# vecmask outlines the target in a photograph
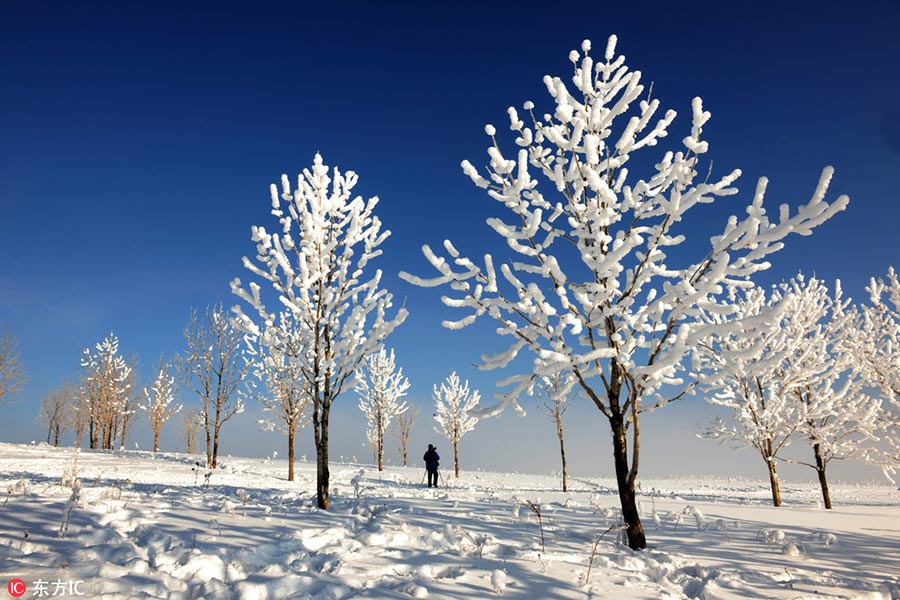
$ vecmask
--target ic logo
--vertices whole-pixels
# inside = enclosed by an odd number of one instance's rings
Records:
[[[10,595],[17,598],[25,594],[26,590],[26,584],[23,580],[18,578],[15,578],[9,581],[7,588]]]

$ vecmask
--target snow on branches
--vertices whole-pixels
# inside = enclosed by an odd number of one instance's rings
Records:
[[[394,417],[406,411],[409,406],[399,398],[405,396],[410,384],[402,372],[402,368],[395,367],[395,359],[393,350],[389,353],[383,348],[376,353],[365,358],[365,372],[358,377],[355,389],[359,397],[359,406],[367,420],[367,439],[372,444],[379,471],[383,471],[384,436]]]
[[[438,425],[434,427],[435,431],[450,441],[454,450],[454,461],[455,475],[459,478],[459,461],[458,450],[459,442],[465,433],[473,430],[479,419],[475,415],[480,399],[480,392],[476,390],[470,391],[468,381],[462,385],[457,374],[454,370],[440,386],[434,385],[433,390],[433,398],[435,402],[435,411],[434,418]]]
[[[492,218],[488,222],[518,258],[499,265],[487,254],[482,266],[461,254],[449,240],[444,242],[445,258],[426,245],[422,251],[439,274],[432,279],[403,274],[406,280],[421,286],[449,285],[455,294],[442,297],[446,305],[466,311],[465,317],[443,323],[450,328],[464,327],[487,314],[500,323],[500,334],[511,339],[507,351],[483,358],[483,369],[503,368],[525,348],[534,354],[533,372],[506,380],[515,387],[503,400],[509,404],[532,384],[532,377],[573,369],[582,386],[593,390],[592,377],[600,378],[607,389],[613,385],[611,369],[621,369],[636,399],[656,392],[664,383],[682,383],[677,374],[690,346],[688,325],[697,315],[699,306],[715,303],[726,283],[742,284],[751,274],[770,267],[765,258],[782,247],[782,241],[790,232],[804,235],[848,205],[846,195],[829,204],[824,199],[833,170],[826,167],[811,200],[794,214],[783,204],[774,220],[762,206],[768,180],[760,178],[745,218],[730,217],[721,233],[712,237],[700,259],[680,267],[668,263],[667,249],[686,241],[679,229],[689,209],[737,193],[738,169],[711,181],[709,175],[697,177],[709,146],[700,136],[710,117],[698,97],[692,102],[692,126],[680,150],[664,151],[649,177],[634,179],[627,168],[633,152],[652,148],[665,138],[676,114],[672,109],[654,121],[661,103],[644,92],[640,72],[628,70],[623,56],[615,57],[615,38],[611,37],[604,60],[593,59],[588,41],[572,56],[575,67],[570,85],[557,76],[543,78],[556,110],[540,115],[531,101],[524,104],[528,125],[511,106],[508,114],[517,149],[505,154],[493,126],[488,126],[490,163],[485,173],[463,160],[462,170],[493,199],[512,211],[508,219]],[[587,393],[607,416],[610,407],[592,391]]]
[[[118,338],[112,331],[105,339],[97,343],[93,352],[88,348],[83,349],[81,364],[84,370],[81,383],[82,395],[82,403],[79,409],[86,413],[89,429],[89,448],[94,449],[113,449],[117,434],[123,426],[123,421],[134,411],[130,403],[132,367],[118,352]]]
[[[273,184],[270,188],[272,214],[279,222],[275,233],[258,226],[250,228],[257,255],[252,258],[244,257],[243,264],[255,277],[270,284],[277,296],[277,306],[290,312],[297,326],[298,347],[303,349],[296,359],[306,388],[311,396],[317,453],[317,501],[320,508],[328,508],[327,427],[332,401],[338,397],[366,356],[378,350],[384,340],[407,317],[407,311],[401,307],[392,319],[386,315],[392,304],[392,295],[381,287],[382,272],[377,269],[368,280],[362,277],[369,262],[381,254],[380,246],[389,235],[374,212],[378,197],[366,199],[352,194],[358,178],[355,172],[330,169],[317,153],[312,167],[299,175],[294,188],[286,175],[282,175],[281,188]],[[260,325],[247,315],[239,305],[233,308],[241,328],[246,334],[257,336],[276,323],[277,316],[266,304],[259,284],[252,280],[245,286],[238,277],[231,282],[231,290],[257,313]]]

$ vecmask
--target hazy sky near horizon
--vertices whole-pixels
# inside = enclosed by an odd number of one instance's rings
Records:
[[[570,12],[546,3],[189,3],[79,3],[11,1],[0,7],[0,122],[0,322],[18,338],[30,380],[13,405],[1,407],[3,441],[27,442],[47,437],[35,420],[40,401],[51,387],[78,375],[81,350],[115,331],[123,354],[138,356],[144,382],[160,357],[170,358],[184,347],[182,332],[192,307],[237,303],[227,284],[236,276],[249,279],[240,257],[252,253],[251,225],[274,226],[267,187],[285,172],[293,179],[320,151],[327,164],[359,173],[358,194],[381,197],[377,212],[392,234],[377,265],[385,271],[385,286],[410,310],[410,319],[388,340],[412,385],[408,398],[423,412],[411,439],[415,459],[430,441],[447,451],[447,443],[432,431],[430,389],[455,369],[490,400],[503,373],[481,373],[472,364],[502,347],[488,324],[455,332],[441,329],[440,290],[417,289],[396,277],[401,270],[431,276],[419,247],[449,238],[469,256],[489,251],[503,242],[483,223],[496,206],[461,173],[460,160],[486,164],[486,122],[505,132],[507,107],[532,99],[540,110],[552,105],[541,78],[546,74],[570,77],[568,53],[588,37],[602,50],[609,34],[663,105],[679,113],[659,154],[689,133],[691,97],[700,96],[713,117],[704,129],[716,173],[742,168],[741,195],[690,215],[685,234],[699,248],[751,199],[758,176],[770,177],[766,207],[807,202],[825,165],[836,167],[829,199],[849,193],[851,206],[807,238],[792,237],[759,282],[772,283],[805,271],[831,283],[839,277],[847,294],[862,301],[868,279],[900,265],[896,232],[900,208],[900,82],[895,74],[900,58],[900,5],[880,2],[820,3],[813,9],[764,3],[587,3]],[[714,412],[699,398],[691,398],[644,418],[641,474],[766,476],[762,461],[749,451],[731,451],[694,436]],[[527,418],[510,413],[482,423],[462,441],[462,467],[546,472],[558,468],[558,448],[551,422],[526,400]],[[608,426],[595,408],[579,400],[567,415],[570,470],[582,474],[612,474]],[[221,452],[253,456],[286,455],[282,436],[257,431],[258,406],[223,427]],[[364,420],[350,391],[336,403],[331,440],[333,457],[366,459]],[[174,421],[163,429],[162,450],[181,449]],[[875,471],[837,465],[836,477],[875,478]],[[145,449],[153,442],[143,414],[132,438]],[[302,431],[297,454],[313,456],[310,431]],[[397,462],[397,450],[388,442],[388,460]]]

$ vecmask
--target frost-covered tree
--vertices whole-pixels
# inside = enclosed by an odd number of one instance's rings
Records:
[[[410,406],[407,410],[397,416],[393,433],[395,439],[402,457],[402,463],[404,467],[408,466],[408,445],[411,432],[413,427],[420,415],[420,411],[414,406]]]
[[[882,400],[882,409],[878,418],[878,437],[884,441],[880,451],[871,455],[872,459],[881,463],[888,477],[900,467],[900,282],[892,266],[884,279],[872,278],[867,289],[870,303],[858,306],[858,314],[850,341],[855,357],[854,363],[857,370],[869,384],[879,390]]]
[[[827,478],[827,467],[831,461],[844,459],[867,460],[876,431],[881,402],[870,397],[864,390],[864,380],[854,367],[854,356],[851,340],[856,330],[854,313],[846,311],[850,300],[844,301],[839,281],[832,298],[823,282],[813,277],[808,280],[799,277],[789,283],[791,293],[804,296],[809,300],[803,304],[810,312],[810,317],[818,317],[816,324],[806,335],[795,338],[793,355],[783,367],[786,374],[796,382],[793,393],[804,414],[800,429],[812,450],[813,462],[795,461],[816,470],[825,508],[832,509],[832,503]],[[796,315],[788,315],[789,320],[796,320]]]
[[[181,440],[185,443],[185,452],[193,455],[196,451],[196,445],[197,437],[204,427],[204,421],[202,412],[196,406],[181,412],[180,435]]]
[[[254,379],[248,379],[249,394],[257,400],[272,419],[263,419],[258,422],[265,430],[278,430],[287,435],[288,451],[288,481],[294,481],[295,444],[296,434],[311,421],[310,411],[311,395],[301,368],[304,353],[299,328],[290,311],[282,311],[274,322],[266,324],[258,335],[249,334],[245,336],[248,346],[248,354]]]
[[[146,412],[154,433],[153,452],[158,452],[160,432],[163,426],[171,417],[180,412],[182,408],[182,404],[173,404],[176,388],[176,378],[170,374],[172,368],[167,362],[160,361],[152,386],[148,389],[144,388],[144,396],[145,402],[139,407]]]
[[[42,401],[38,421],[48,429],[47,443],[58,447],[63,433],[68,430],[71,424],[67,417],[70,407],[77,397],[77,389],[73,384],[66,382],[50,391]]]
[[[562,475],[562,491],[567,492],[567,468],[562,417],[570,405],[571,399],[569,395],[574,384],[574,378],[568,377],[562,372],[557,372],[550,376],[541,377],[539,386],[542,397],[538,407],[541,411],[553,420],[560,447]]]
[[[483,358],[482,369],[505,368],[524,350],[534,357],[529,371],[504,379],[511,389],[491,414],[510,404],[540,376],[571,371],[581,391],[608,420],[621,507],[631,549],[645,548],[646,542],[635,499],[640,443],[639,415],[681,396],[676,386],[691,385],[682,378],[683,360],[692,347],[692,328],[698,307],[716,303],[726,282],[741,282],[769,265],[767,257],[782,247],[782,240],[792,232],[805,235],[848,204],[845,196],[830,205],[823,200],[833,171],[826,168],[811,200],[793,215],[785,204],[773,220],[762,206],[767,182],[761,178],[743,219],[731,216],[705,249],[682,250],[669,258],[669,248],[683,243],[692,230],[684,226],[691,208],[737,193],[738,170],[713,178],[712,163],[705,160],[709,144],[700,137],[710,117],[698,97],[692,102],[693,123],[680,148],[642,157],[638,163],[651,171],[643,178],[631,176],[628,167],[633,153],[652,148],[665,138],[676,114],[671,110],[654,122],[660,104],[640,85],[641,72],[629,71],[611,36],[602,57],[595,60],[588,40],[569,55],[575,72],[566,79],[547,76],[543,79],[556,107],[541,113],[531,101],[524,103],[525,119],[512,107],[507,111],[515,146],[510,152],[493,125],[487,125],[489,166],[481,170],[464,160],[462,170],[493,200],[510,211],[508,218],[491,218],[488,222],[514,256],[507,263],[487,255],[480,264],[464,256],[449,240],[444,243],[445,258],[425,245],[423,253],[439,274],[431,280],[405,275],[412,284],[449,287],[451,292],[443,302],[469,314],[443,325],[459,329],[489,315],[510,345],[504,352]]]
[[[124,450],[127,438],[130,432],[134,421],[134,417],[141,404],[144,400],[144,391],[138,379],[138,362],[136,356],[132,356],[131,360],[128,364],[130,369],[126,382],[126,387],[128,391],[125,396],[120,414],[120,420],[116,425],[119,438],[119,447]]]
[[[87,416],[89,435],[89,448],[94,449],[113,449],[124,415],[132,409],[131,404],[132,392],[131,388],[133,366],[128,364],[124,358],[118,354],[118,338],[111,332],[105,339],[95,345],[94,352],[88,348],[84,349],[81,362],[83,369],[80,398],[82,402],[80,408]]]
[[[838,283],[833,298],[822,280],[800,276],[775,287],[768,296],[761,288],[741,294],[734,290],[737,319],[710,313],[708,322],[718,325],[714,333],[699,344],[694,365],[701,373],[703,387],[715,393],[707,400],[731,410],[733,422],[729,425],[718,419],[705,435],[756,449],[767,464],[775,506],[781,503],[776,467],[780,452],[790,444],[794,434],[799,433],[808,441],[813,454],[813,462],[797,461],[816,470],[826,508],[832,508],[826,473],[828,464],[835,459],[864,458],[865,441],[872,439],[879,404],[863,392],[862,379],[853,372],[846,337],[852,323]]]
[[[393,349],[389,354],[383,347],[376,353],[366,357],[364,371],[357,379],[355,390],[359,397],[359,406],[367,420],[367,438],[374,443],[374,456],[379,471],[383,471],[384,435],[394,418],[407,411],[408,405],[399,399],[405,396],[410,384],[400,368],[396,367]]]
[[[8,403],[12,396],[21,390],[26,380],[25,372],[21,362],[17,339],[4,327],[0,332],[0,406]]]
[[[478,407],[480,399],[480,392],[476,390],[470,391],[468,380],[461,384],[457,374],[454,370],[440,386],[435,385],[433,389],[433,398],[435,402],[435,411],[434,418],[438,425],[434,427],[435,431],[449,440],[453,448],[455,477],[459,478],[459,443],[464,434],[473,430],[478,421],[477,417],[472,414]]]
[[[232,318],[225,314],[220,305],[206,308],[202,318],[195,309],[191,311],[189,322],[184,331],[186,349],[177,357],[177,366],[185,385],[197,395],[206,441],[207,468],[216,468],[219,449],[220,432],[223,425],[234,416],[243,412],[244,408],[243,400],[237,392],[247,373],[247,366],[241,354],[242,337]]]
[[[381,254],[380,246],[391,233],[381,229],[381,220],[373,213],[379,198],[364,199],[352,194],[358,178],[355,172],[328,168],[317,153],[312,169],[304,169],[293,191],[288,176],[282,175],[281,192],[275,184],[270,187],[272,214],[278,221],[278,231],[270,233],[263,227],[251,227],[252,237],[258,254],[252,259],[244,257],[243,264],[255,276],[271,284],[277,296],[277,306],[288,309],[297,323],[302,356],[299,367],[312,399],[314,432],[317,460],[317,506],[327,510],[329,503],[328,431],[331,407],[367,356],[377,350],[386,338],[406,317],[407,311],[401,307],[392,319],[386,315],[392,304],[392,295],[381,287],[381,271],[377,269],[369,279],[362,279],[369,262]],[[245,289],[238,277],[231,282],[231,290],[250,305],[264,324],[274,322],[275,317],[262,297],[260,284],[251,281]],[[244,331],[251,335],[260,335],[260,327],[236,305],[234,310]]]

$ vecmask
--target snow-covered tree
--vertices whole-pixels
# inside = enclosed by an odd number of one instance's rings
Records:
[[[47,443],[58,447],[60,439],[64,432],[72,425],[67,417],[71,405],[77,400],[77,388],[70,383],[66,382],[50,391],[42,401],[38,419],[40,423],[48,429]]]
[[[203,413],[196,407],[192,407],[181,412],[180,433],[180,438],[185,444],[185,452],[193,455],[196,451],[196,443],[198,434],[203,430],[204,424]]]
[[[266,430],[277,430],[286,434],[288,445],[288,481],[294,481],[295,441],[297,433],[311,421],[310,411],[311,395],[301,368],[304,352],[298,327],[290,311],[281,311],[275,322],[267,323],[259,335],[245,335],[248,346],[248,354],[255,379],[248,379],[249,394],[258,401],[273,419],[263,419],[258,422]]]
[[[383,471],[384,435],[394,418],[408,410],[408,405],[399,399],[405,396],[410,384],[407,378],[402,373],[402,368],[395,367],[395,359],[393,350],[389,353],[383,348],[376,353],[366,357],[364,373],[357,380],[355,390],[359,397],[359,406],[367,420],[367,436],[374,444],[374,455],[379,471]]]
[[[88,348],[84,349],[81,364],[84,370],[81,381],[81,409],[87,416],[89,435],[89,448],[94,449],[113,449],[124,415],[133,409],[131,405],[132,393],[131,389],[133,366],[128,364],[123,357],[118,354],[118,338],[111,332],[103,341],[97,343],[93,352]]]
[[[150,389],[144,389],[145,402],[140,408],[146,411],[154,433],[153,452],[158,452],[159,446],[159,438],[162,427],[168,420],[182,409],[182,404],[173,404],[176,387],[175,377],[170,374],[171,366],[161,360],[154,381]]]
[[[8,403],[12,396],[22,389],[26,380],[26,376],[21,361],[16,338],[4,327],[0,332],[0,406]]]
[[[411,432],[414,425],[420,415],[420,411],[414,406],[410,406],[407,410],[397,416],[393,433],[402,457],[402,463],[404,467],[408,466],[408,445]]]
[[[440,386],[435,385],[433,389],[433,398],[435,402],[435,411],[434,418],[438,425],[434,427],[435,431],[449,440],[453,448],[455,477],[459,478],[459,443],[464,434],[473,430],[478,421],[477,417],[471,413],[478,408],[480,397],[480,392],[476,390],[470,391],[468,380],[461,384],[457,374],[454,370]]]
[[[716,303],[726,282],[741,282],[770,264],[767,259],[790,233],[806,234],[847,205],[843,196],[830,205],[823,200],[833,171],[825,168],[810,202],[793,215],[785,204],[773,220],[762,207],[767,181],[761,178],[743,219],[731,216],[705,249],[682,250],[669,259],[669,248],[683,243],[691,230],[683,225],[691,208],[737,193],[738,170],[713,178],[712,162],[704,163],[709,147],[700,136],[710,117],[698,97],[692,103],[693,123],[680,148],[641,158],[638,165],[653,165],[647,178],[632,177],[628,168],[633,153],[654,147],[665,138],[676,114],[671,110],[654,122],[660,104],[640,83],[641,73],[628,69],[611,36],[602,57],[594,59],[589,40],[569,55],[575,70],[568,80],[547,76],[543,79],[556,107],[541,113],[531,101],[524,103],[525,119],[511,106],[507,113],[516,148],[505,153],[495,126],[487,125],[489,166],[482,170],[465,160],[462,169],[492,199],[512,212],[507,219],[492,218],[487,221],[515,257],[505,263],[486,254],[481,265],[463,255],[449,240],[444,242],[445,258],[426,245],[423,254],[439,274],[431,280],[403,274],[408,281],[421,286],[448,286],[452,293],[442,301],[469,314],[443,325],[457,330],[486,315],[498,323],[498,333],[510,342],[507,350],[483,358],[483,370],[509,366],[523,349],[535,358],[529,371],[503,380],[512,388],[489,415],[510,404],[540,376],[572,371],[580,389],[609,421],[618,489],[630,548],[641,549],[647,545],[634,498],[640,445],[639,415],[681,396],[673,387],[691,384],[682,378],[683,360],[692,347],[692,327],[698,307]]]
[[[704,388],[715,393],[707,400],[732,411],[732,424],[717,419],[704,436],[756,449],[767,464],[775,507],[781,504],[776,464],[782,450],[790,444],[795,433],[800,433],[809,441],[815,462],[796,461],[816,469],[826,508],[832,508],[826,473],[828,463],[833,459],[862,458],[862,442],[872,436],[878,404],[862,393],[862,380],[851,372],[845,337],[849,321],[844,312],[845,304],[838,284],[833,299],[823,282],[815,278],[806,279],[802,275],[773,288],[770,294],[759,288],[742,293],[732,289],[736,313],[728,317],[712,312],[706,321],[717,326],[712,334],[698,345],[694,363]]]
[[[542,397],[538,408],[553,420],[560,446],[562,473],[562,491],[567,492],[567,468],[562,417],[570,405],[571,399],[570,393],[574,383],[574,378],[568,377],[561,371],[549,376],[541,376],[539,386]]]
[[[202,318],[194,308],[184,332],[187,347],[177,358],[177,366],[185,385],[197,395],[200,404],[199,408],[206,437],[207,468],[216,468],[219,449],[220,432],[223,425],[234,416],[243,412],[244,408],[243,400],[237,392],[247,373],[247,366],[241,355],[242,337],[232,318],[225,314],[221,306],[207,307]]]
[[[381,229],[381,220],[373,213],[379,198],[364,199],[352,193],[359,177],[352,171],[329,170],[318,153],[311,168],[298,175],[296,188],[292,190],[288,177],[283,174],[281,192],[274,183],[271,188],[272,215],[276,217],[280,232],[270,233],[263,227],[251,227],[252,237],[258,254],[252,259],[244,257],[243,264],[255,276],[271,284],[278,297],[277,305],[291,311],[297,324],[302,355],[299,367],[312,399],[314,434],[317,458],[317,506],[322,509],[328,509],[329,497],[328,432],[331,407],[367,356],[377,350],[386,338],[406,317],[407,311],[401,307],[392,319],[386,316],[392,305],[392,295],[381,287],[381,270],[376,270],[370,279],[361,279],[369,262],[381,254],[380,246],[391,233]],[[275,318],[262,297],[260,284],[251,281],[245,289],[238,277],[231,282],[231,290],[252,307],[263,323],[273,323]],[[234,311],[245,334],[260,335],[260,327],[236,305]]]
[[[900,281],[891,266],[885,279],[872,278],[867,289],[870,303],[858,306],[858,315],[851,344],[855,354],[854,365],[869,384],[879,390],[882,400],[882,410],[879,416],[879,437],[884,442],[879,452],[872,454],[872,459],[881,463],[888,477],[900,467]]]

